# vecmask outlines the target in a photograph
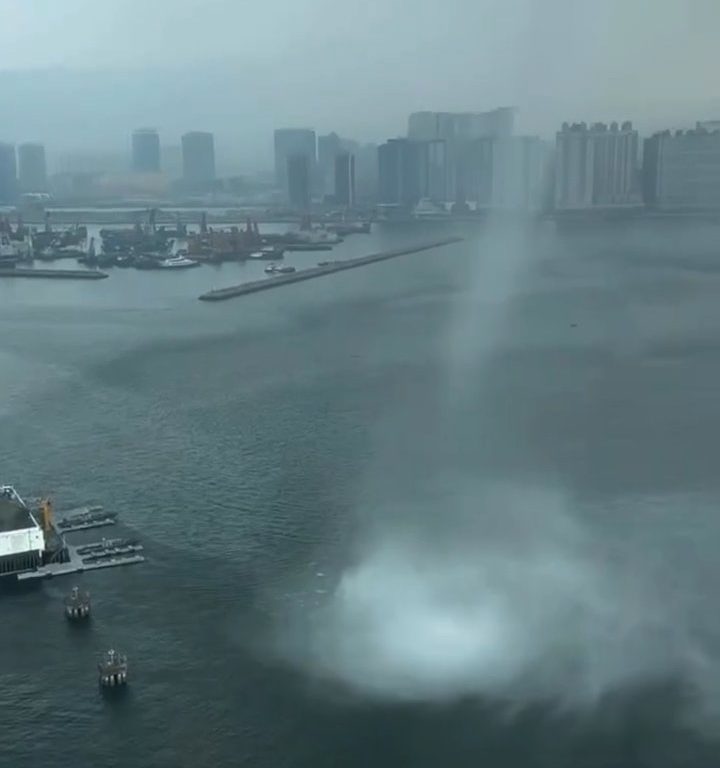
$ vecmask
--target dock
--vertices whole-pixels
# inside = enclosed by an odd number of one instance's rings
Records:
[[[84,507],[69,511],[55,521],[56,528],[63,534],[112,525],[116,524],[117,513],[104,513],[102,506],[97,505],[92,507]]]
[[[280,275],[224,288],[212,290],[199,296],[201,301],[219,301],[267,290],[281,286],[321,277],[338,272],[356,268],[406,255],[457,243],[462,241],[463,237],[450,237],[441,240],[422,243],[394,250],[376,253],[361,257],[339,261],[335,261],[326,265],[306,269],[293,273]]]
[[[104,511],[101,505],[79,507],[60,514],[56,518],[51,510],[50,502],[45,500],[40,504],[46,526],[45,534],[47,542],[46,551],[41,561],[33,568],[17,573],[17,581],[23,581],[57,577],[81,572],[141,563],[145,561],[143,554],[143,546],[137,539],[119,538],[103,538],[99,541],[79,544],[72,544],[65,539],[66,534],[117,524],[117,513]]]
[[[108,274],[100,271],[83,269],[77,270],[64,270],[44,269],[22,268],[6,268],[0,268],[0,278],[5,277],[15,278],[56,279],[66,279],[97,280],[107,278]]]
[[[80,546],[65,544],[64,561],[46,563],[33,570],[17,574],[17,581],[34,580],[67,575],[75,573],[134,564],[145,562],[145,558],[140,553],[144,547],[134,541],[112,540],[105,540]]]

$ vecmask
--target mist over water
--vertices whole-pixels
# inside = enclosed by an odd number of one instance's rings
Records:
[[[471,696],[487,697],[512,707],[541,701],[563,708],[585,710],[612,694],[673,680],[693,690],[693,722],[716,725],[720,707],[717,648],[720,634],[709,573],[719,576],[712,553],[702,544],[713,525],[713,510],[699,499],[690,523],[671,499],[620,497],[609,508],[580,496],[560,478],[521,474],[498,477],[480,468],[476,474],[455,466],[441,454],[396,451],[398,445],[420,440],[434,446],[453,441],[470,411],[486,408],[484,383],[498,345],[508,342],[510,306],[534,268],[531,232],[496,224],[480,239],[478,259],[454,311],[447,353],[447,373],[437,398],[438,410],[421,425],[376,446],[377,462],[365,481],[379,500],[377,508],[357,511],[363,522],[355,553],[326,601],[303,619],[305,627],[291,652],[295,662],[315,675],[341,683],[362,696],[399,701],[440,702]],[[409,426],[396,413],[384,435]]]

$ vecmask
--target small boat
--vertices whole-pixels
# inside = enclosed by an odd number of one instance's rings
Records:
[[[251,252],[248,256],[249,259],[256,260],[270,260],[270,261],[282,259],[284,255],[284,249],[280,248],[271,247],[269,248],[264,248]]]
[[[159,269],[182,269],[200,266],[200,262],[183,256],[174,256],[161,260],[158,264]]]
[[[288,265],[283,265],[271,264],[266,267],[264,271],[269,274],[288,274],[296,272],[296,268],[292,266]]]

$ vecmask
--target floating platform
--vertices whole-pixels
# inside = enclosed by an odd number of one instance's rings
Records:
[[[29,507],[11,486],[0,486],[0,511],[5,510],[4,518],[12,528],[3,540],[0,533],[0,575],[12,576],[19,581],[35,580],[81,572],[144,562],[143,547],[139,540],[118,538],[101,540],[96,542],[73,545],[65,539],[66,534],[116,524],[117,514],[104,512],[102,506],[87,506],[74,509],[55,517],[52,508],[52,502],[48,499],[41,500],[38,513],[41,523],[36,520]]]
[[[123,686],[127,684],[128,670],[128,666],[127,657],[111,648],[106,654],[102,661],[98,664],[99,684],[104,687],[112,687]]]
[[[106,279],[109,275],[103,272],[92,270],[65,270],[43,269],[21,268],[6,268],[0,268],[0,277],[23,278],[69,279],[92,280]]]
[[[65,545],[66,559],[61,562],[51,562],[40,566],[34,570],[17,574],[17,581],[24,581],[48,578],[81,572],[141,563],[145,561],[145,557],[138,553],[142,551],[142,545],[136,544],[125,547],[99,542],[89,545],[79,547],[69,544]],[[88,547],[93,547],[93,552],[82,554]]]
[[[65,599],[65,614],[68,619],[74,621],[89,619],[91,610],[91,602],[89,592],[80,592],[79,587],[74,586],[70,594]]]
[[[198,297],[203,301],[219,301],[237,297],[327,275],[399,257],[405,255],[432,249],[462,241],[463,237],[451,237],[441,240],[409,246],[399,249],[371,254],[367,256],[340,261],[335,261],[323,266],[301,270],[291,274],[284,274],[260,280],[210,291]]]
[[[69,533],[112,525],[116,524],[117,518],[117,513],[105,513],[102,506],[95,506],[91,507],[84,507],[69,511],[57,519],[55,524],[60,533]]]

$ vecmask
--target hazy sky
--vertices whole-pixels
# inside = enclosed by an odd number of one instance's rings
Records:
[[[717,39],[720,28],[720,0],[410,0],[29,0],[0,0],[0,86],[5,96],[0,116],[0,140],[39,139],[58,149],[126,146],[129,129],[142,124],[159,127],[164,144],[175,144],[184,129],[205,128],[216,131],[219,154],[240,158],[255,167],[269,164],[273,126],[306,125],[363,139],[379,139],[404,132],[408,112],[418,109],[481,110],[512,103],[519,107],[519,128],[549,136],[562,119],[635,119],[646,129],[720,116]]]

